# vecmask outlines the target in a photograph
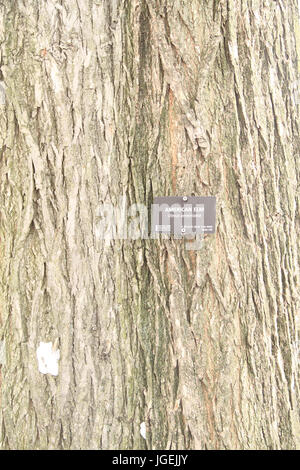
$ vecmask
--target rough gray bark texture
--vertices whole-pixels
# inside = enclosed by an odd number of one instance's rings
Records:
[[[0,5],[1,68],[6,96],[6,104],[1,106],[0,167],[1,244],[0,248],[1,320],[0,339],[2,343],[0,439],[1,449],[300,449],[299,403],[299,314],[297,238],[299,234],[299,202],[296,195],[299,178],[299,112],[291,88],[297,77],[295,26],[297,11],[296,1],[246,0],[8,0]],[[95,240],[97,210],[101,202],[117,204],[122,193],[129,203],[145,203],[149,208],[156,195],[217,195],[217,234],[206,238],[200,251],[186,251],[182,240]],[[36,350],[40,342],[57,340],[61,355],[58,376],[44,375],[38,371]],[[140,422],[146,422],[146,441],[140,434]]]

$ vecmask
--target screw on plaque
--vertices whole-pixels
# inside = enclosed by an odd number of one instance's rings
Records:
[[[183,201],[187,201],[188,199],[185,195],[183,198]]]

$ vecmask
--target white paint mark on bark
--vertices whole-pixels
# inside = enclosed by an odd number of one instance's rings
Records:
[[[146,440],[146,426],[145,422],[142,422],[140,425],[140,433],[142,437]]]
[[[55,349],[52,345],[52,342],[47,343],[43,342],[39,342],[41,343],[37,349],[37,355],[39,370],[42,374],[50,374],[56,376],[58,375],[58,361],[60,357],[60,351]]]

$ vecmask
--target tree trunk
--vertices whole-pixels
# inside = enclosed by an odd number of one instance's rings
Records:
[[[299,233],[299,202],[296,191],[299,180],[299,107],[296,102],[297,63],[295,26],[298,14],[295,0],[69,0],[8,0],[0,6],[1,69],[6,102],[1,105],[0,170],[1,244],[0,248],[1,316],[0,338],[2,342],[0,444],[3,449],[300,449],[299,392],[299,314],[297,237]],[[206,237],[199,251],[187,251],[184,240],[167,239],[99,240],[95,233],[100,203],[118,205],[122,194],[129,204],[140,203],[150,208],[155,196],[188,195],[217,196],[217,233]],[[58,376],[39,372],[37,350],[41,342],[52,342],[60,352]],[[146,437],[141,434],[141,422],[146,424]]]

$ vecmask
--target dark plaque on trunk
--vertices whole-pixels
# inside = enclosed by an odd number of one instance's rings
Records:
[[[173,196],[169,197],[156,197],[152,206],[152,234],[163,233],[177,235],[201,234],[215,233],[216,213],[216,197],[212,196],[205,197],[191,196]]]

